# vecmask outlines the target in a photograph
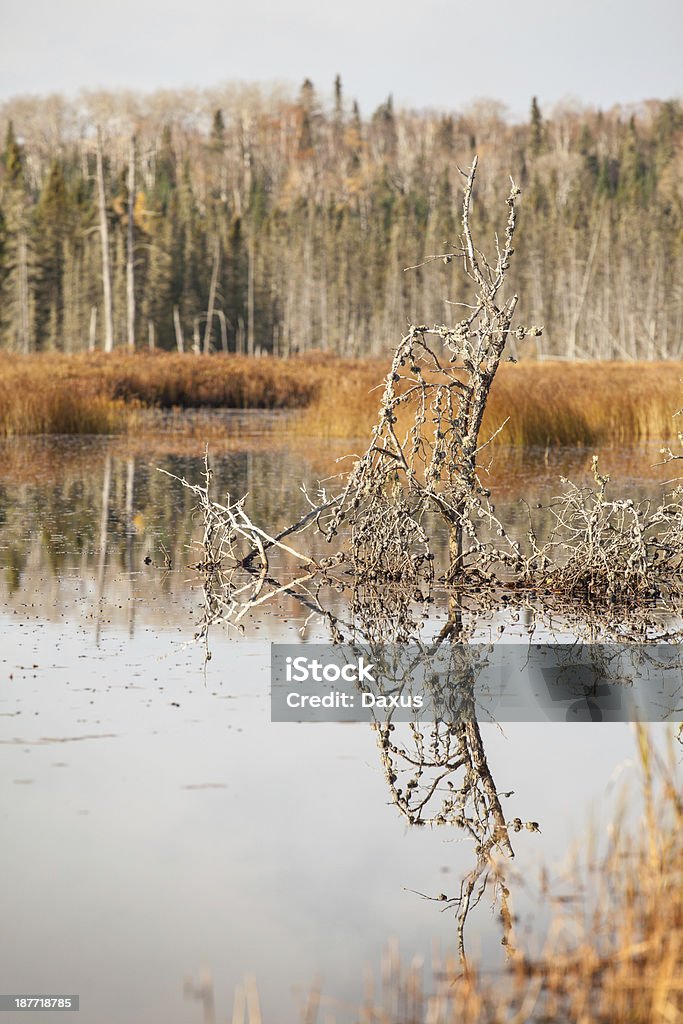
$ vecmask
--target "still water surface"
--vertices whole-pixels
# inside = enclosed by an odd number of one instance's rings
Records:
[[[448,828],[410,829],[391,801],[373,730],[364,725],[270,723],[269,643],[325,639],[324,627],[312,621],[300,634],[306,613],[288,598],[250,623],[245,638],[212,635],[212,659],[204,670],[202,651],[191,642],[201,600],[187,546],[197,533],[190,494],[155,470],[158,465],[197,481],[201,467],[201,444],[179,453],[162,437],[142,445],[98,439],[8,442],[3,446],[0,476],[1,653],[0,658],[0,802],[2,902],[0,992],[80,993],[80,1020],[91,1024],[200,1022],[203,1008],[184,992],[184,980],[212,972],[218,1020],[229,1019],[235,987],[255,974],[266,1021],[298,1021],[306,993],[317,978],[322,984],[329,1019],[347,1020],[388,940],[397,939],[405,959],[455,950],[454,917],[418,894],[456,894],[461,876],[472,867],[472,845]],[[508,815],[540,821],[542,832],[514,836],[513,908],[522,923],[545,918],[534,897],[540,864],[559,870],[582,843],[591,819],[600,838],[622,786],[634,781],[634,744],[630,726],[617,724],[485,725],[480,726],[492,772]],[[213,460],[219,490],[249,494],[253,516],[274,530],[290,522],[303,506],[298,487],[334,472],[338,446],[265,441],[255,420],[244,422]],[[519,493],[536,502],[554,494],[559,470],[585,476],[591,459],[583,453],[558,453],[523,460],[503,454],[497,476],[499,514],[515,518]],[[498,914],[482,903],[468,924],[468,949],[492,967],[501,962]],[[620,455],[630,488],[643,486],[650,453]],[[507,636],[521,637],[523,626],[509,624]],[[175,567],[166,571],[161,544]]]

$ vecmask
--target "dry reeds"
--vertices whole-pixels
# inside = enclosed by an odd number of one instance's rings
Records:
[[[513,365],[506,363],[500,367],[490,393],[483,429],[483,435],[490,435],[507,419],[505,427],[497,439],[503,444],[522,447],[585,446],[626,443],[675,437],[676,431],[672,415],[682,404],[683,364],[670,362],[635,363],[593,362],[543,362],[529,361]],[[297,430],[323,437],[367,436],[376,418],[382,392],[376,389],[386,373],[386,365],[369,360],[345,375],[336,375],[324,381],[317,397],[298,421]]]
[[[118,400],[113,400],[76,386],[68,387],[48,379],[39,382],[26,377],[12,374],[0,380],[0,437],[54,434],[111,434],[120,432],[133,425],[136,409]]]
[[[98,353],[68,356],[57,353],[23,356],[0,352],[0,437],[33,434],[107,434],[140,428],[140,413],[143,408],[179,409],[192,408],[285,409],[300,410],[289,428],[300,436],[347,438],[367,435],[376,419],[387,362],[375,359],[340,359],[315,353],[289,360],[216,355],[210,357],[161,353],[114,353],[108,356]],[[672,414],[682,403],[683,364],[671,362],[645,363],[528,362],[501,365],[492,388],[483,429],[490,434],[508,417],[498,441],[512,446],[600,445],[676,437]]]
[[[425,997],[411,1020],[433,1024],[470,1024],[505,1020],[519,1022],[580,1021],[586,1024],[645,1024],[683,1021],[683,802],[672,750],[667,761],[657,753],[647,732],[640,726],[637,731],[641,770],[643,807],[641,822],[631,829],[618,819],[609,827],[610,845],[599,860],[579,870],[574,879],[574,898],[557,901],[543,954],[532,958],[519,948],[512,950],[506,968],[492,980],[472,966],[465,973],[457,962],[442,964],[434,993]],[[400,976],[405,994],[418,990],[418,980],[405,973]],[[375,1008],[375,1020],[384,1021],[381,1009]]]
[[[576,878],[577,896],[582,884],[587,895],[574,914],[556,913],[545,954],[537,960],[520,956],[510,967],[525,992],[538,988],[535,1010],[528,1019],[557,1019],[593,1022],[658,1022],[683,1020],[683,799],[672,747],[667,760],[657,751],[644,727],[636,727],[642,782],[642,817],[634,828],[617,818],[609,828],[610,843],[602,858],[584,869],[584,878]]]
[[[112,433],[138,427],[141,408],[168,409],[202,408],[269,409],[301,408],[312,400],[325,374],[326,361],[323,357],[304,360],[249,359],[245,357],[216,355],[209,357],[160,353],[115,353],[108,356],[98,353],[69,356],[53,353],[25,356],[2,353],[0,357],[0,437],[27,434]]]

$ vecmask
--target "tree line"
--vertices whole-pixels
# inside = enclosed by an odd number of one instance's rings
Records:
[[[471,220],[479,238],[492,239],[504,228],[510,174],[523,191],[512,279],[526,321],[545,324],[542,354],[566,358],[678,358],[683,327],[683,103],[649,100],[631,109],[594,110],[566,104],[545,117],[535,98],[526,121],[514,124],[495,101],[480,101],[463,112],[395,110],[391,97],[368,117],[346,98],[338,76],[328,97],[320,95],[308,79],[297,93],[235,86],[212,92],[86,94],[78,98],[17,98],[0,106],[0,127],[5,139],[0,165],[0,347],[20,352],[152,347],[287,355],[317,349],[348,355],[376,354],[395,341],[407,323],[459,322],[468,295],[454,261],[423,259],[450,252],[459,245],[461,172],[478,152],[481,166]]]

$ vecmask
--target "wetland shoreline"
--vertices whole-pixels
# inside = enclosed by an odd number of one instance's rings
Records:
[[[70,355],[48,352],[28,356],[0,353],[0,437],[48,434],[136,434],[163,429],[213,439],[222,431],[212,414],[219,410],[252,410],[289,412],[288,430],[301,436],[340,439],[367,435],[375,420],[389,359],[344,359],[318,352],[285,360],[219,354],[208,356],[161,352]],[[483,430],[492,433],[507,420],[499,441],[515,447],[591,446],[676,438],[675,412],[683,405],[683,362],[567,362],[530,360],[502,366],[492,388]],[[183,414],[191,409],[196,414],[188,419]]]

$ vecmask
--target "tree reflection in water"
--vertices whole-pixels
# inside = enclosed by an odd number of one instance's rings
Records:
[[[326,515],[334,515],[338,502],[322,492],[316,504],[290,528],[272,536],[251,521],[243,500],[216,502],[211,497],[212,473],[206,457],[203,485],[179,481],[195,495],[204,526],[198,557],[191,566],[201,577],[203,604],[194,639],[204,644],[205,664],[210,658],[210,630],[217,624],[240,630],[250,613],[287,596],[296,598],[309,618],[320,617],[333,643],[364,651],[381,667],[380,677],[394,680],[394,694],[439,652],[439,673],[425,675],[436,711],[431,721],[400,722],[393,710],[372,710],[372,724],[391,799],[410,827],[455,828],[472,843],[473,862],[454,893],[420,894],[455,914],[460,959],[466,964],[465,927],[469,914],[487,892],[499,906],[503,945],[510,950],[513,942],[509,864],[514,855],[510,834],[521,830],[540,831],[538,822],[506,815],[501,802],[503,798],[489,766],[480,726],[475,687],[486,661],[486,651],[472,640],[496,629],[494,623],[502,606],[514,614],[524,613],[530,639],[538,629],[546,639],[571,625],[574,640],[592,644],[679,637],[679,626],[665,619],[659,623],[652,607],[629,608],[627,616],[612,604],[580,607],[560,594],[539,596],[532,590],[474,576],[465,588],[437,578],[425,533],[400,503],[394,509],[396,535],[405,541],[391,562],[389,547],[384,546],[385,561],[379,573],[359,555],[358,538],[329,557],[317,559],[295,547],[295,535],[314,523],[324,530]],[[391,651],[398,647],[404,654],[399,685]],[[611,672],[592,659],[593,675],[608,678]],[[405,650],[415,648],[414,664],[405,666]],[[446,622],[439,627],[435,607],[446,613]],[[273,551],[281,555],[274,569]]]

